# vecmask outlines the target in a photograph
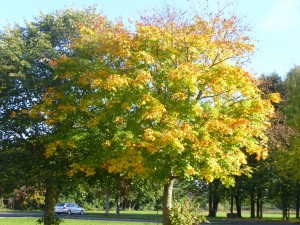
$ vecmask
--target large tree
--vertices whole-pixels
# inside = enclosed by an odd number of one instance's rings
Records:
[[[267,190],[269,197],[281,203],[283,211],[283,219],[289,219],[289,215],[288,213],[291,206],[292,202],[299,193],[297,186],[297,177],[299,153],[293,145],[293,140],[295,139],[296,135],[295,129],[291,126],[294,122],[290,123],[292,118],[294,118],[294,112],[293,110],[295,105],[290,104],[291,95],[294,99],[294,94],[290,90],[294,89],[293,87],[288,88],[288,83],[295,87],[297,87],[295,77],[291,77],[292,71],[288,76],[287,80],[283,82],[281,78],[275,72],[267,76],[263,75],[259,78],[260,83],[259,87],[267,97],[270,93],[277,92],[282,96],[282,100],[280,104],[274,104],[276,110],[274,118],[271,120],[272,126],[268,129],[267,134],[269,139],[268,144],[270,148],[270,156],[268,160],[260,162],[254,175],[254,179],[249,182],[253,182],[257,188],[257,197],[261,196]],[[277,200],[274,196],[280,196]],[[288,79],[292,79],[288,82],[287,81]]]
[[[300,148],[299,149],[300,143],[300,84],[300,67],[298,66],[293,67],[288,73],[286,78],[284,84],[286,95],[286,100],[284,104],[284,111],[287,118],[288,123],[294,130],[294,135],[291,141],[288,152],[286,152],[287,158],[289,160],[284,162],[288,165],[288,169],[291,174],[291,177],[296,185],[294,193],[296,194],[296,209],[297,207],[296,215],[299,219],[299,214],[300,196],[299,187],[300,173],[298,168]]]
[[[59,11],[46,15],[42,14],[36,18],[34,22],[27,23],[23,26],[16,25],[3,29],[0,34],[0,151],[0,169],[1,173],[0,180],[0,192],[5,193],[24,185],[45,190],[46,194],[45,224],[50,224],[53,212],[53,206],[56,197],[61,187],[71,181],[65,174],[69,169],[70,159],[73,163],[77,155],[69,151],[57,152],[56,156],[49,159],[45,157],[45,145],[52,142],[52,138],[53,132],[62,137],[65,130],[61,130],[59,125],[50,127],[44,121],[44,117],[35,118],[29,115],[33,107],[41,102],[46,91],[50,87],[59,85],[53,76],[54,71],[51,65],[49,65],[50,60],[57,58],[63,55],[69,57],[72,53],[69,46],[72,43],[71,38],[79,34],[78,29],[79,23],[88,26],[97,16],[94,8],[76,11],[69,9]]]
[[[49,88],[43,98],[43,102],[31,111],[32,115],[43,114],[49,127],[59,125],[68,130],[62,139],[58,134],[46,148],[46,153],[49,158],[55,156],[57,150],[72,146],[79,151],[89,153],[81,162],[74,163],[69,175],[73,175],[76,171],[80,170],[92,175],[94,167],[101,167],[113,172],[156,180],[164,184],[164,225],[170,224],[169,211],[172,206],[172,189],[176,178],[181,177],[188,178],[195,177],[210,182],[217,178],[227,185],[233,184],[232,175],[238,175],[249,172],[246,162],[247,154],[256,154],[258,158],[267,156],[265,129],[268,125],[268,118],[273,114],[273,108],[268,99],[263,99],[254,78],[242,68],[243,62],[254,48],[246,34],[247,30],[235,16],[224,18],[221,13],[206,18],[196,15],[186,18],[184,13],[176,11],[169,7],[164,15],[143,16],[141,20],[137,21],[133,30],[128,29],[120,22],[112,23],[100,16],[92,28],[81,27],[80,38],[74,39],[74,43],[71,47],[73,53],[71,57],[65,56],[51,62],[56,71],[56,80],[59,85]]]

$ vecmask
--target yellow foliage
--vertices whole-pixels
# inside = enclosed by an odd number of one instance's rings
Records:
[[[147,141],[155,141],[155,139],[156,139],[154,135],[154,131],[152,129],[148,128],[149,129],[145,129],[144,134],[144,139]]]
[[[162,105],[152,105],[152,107],[147,110],[145,110],[144,114],[143,112],[142,118],[146,120],[160,120],[163,116],[166,111],[165,107]]]
[[[186,173],[188,176],[192,176],[196,174],[196,170],[191,166],[188,166],[186,169]]]
[[[54,155],[54,154],[59,146],[61,146],[62,142],[59,140],[57,141],[53,142],[55,143],[51,143],[47,145],[46,145],[45,149],[45,153],[44,154],[46,158],[49,158]]]
[[[132,82],[132,84],[134,88],[139,87],[144,87],[142,86],[148,83],[153,81],[151,73],[149,71],[141,70],[137,72],[139,73],[138,74],[137,76]]]
[[[110,147],[111,145],[111,141],[109,140],[105,140],[102,144],[103,147]]]
[[[145,148],[149,153],[153,154],[157,152],[159,148],[158,147],[156,143],[154,143],[142,142],[141,145],[141,147]]]
[[[123,117],[116,117],[115,120],[116,124],[120,124],[121,125],[125,123],[125,118]]]
[[[17,113],[14,111],[13,110],[9,116],[10,119],[14,119],[12,118],[16,117]]]
[[[242,31],[237,17],[223,18],[217,16],[208,20],[197,16],[187,23],[180,20],[175,13],[164,18],[150,17],[136,24],[134,31],[130,31],[121,23],[110,23],[103,16],[96,20],[93,27],[81,27],[80,38],[74,39],[72,47],[76,53],[76,59],[65,57],[50,63],[59,71],[57,75],[63,80],[61,88],[50,88],[43,97],[43,111],[48,126],[58,122],[63,123],[66,118],[74,119],[76,132],[86,134],[88,129],[107,127],[99,137],[101,144],[98,148],[89,151],[99,151],[99,155],[104,154],[106,160],[102,167],[110,172],[126,174],[130,176],[160,173],[166,168],[170,169],[165,174],[199,176],[210,182],[217,177],[231,185],[230,175],[240,175],[246,162],[242,148],[261,157],[266,156],[266,149],[264,145],[267,141],[263,133],[269,124],[268,120],[274,111],[269,100],[262,100],[253,77],[241,67],[243,61],[255,48],[246,34]],[[78,170],[90,175],[94,173],[93,169],[80,164],[72,164],[69,174],[71,176]],[[45,153],[46,157],[52,156],[61,143],[48,144]],[[280,102],[280,96],[276,93],[269,96],[271,101]],[[39,110],[34,108],[30,114],[38,116]],[[80,91],[76,92],[71,89],[76,86]]]
[[[74,176],[75,173],[79,171],[83,172],[87,175],[85,176],[93,176],[95,173],[94,169],[88,166],[77,163],[73,163],[70,167],[71,169],[72,170],[68,171],[67,175],[70,177]]]
[[[114,158],[107,161],[102,167],[103,168],[107,169],[109,172],[114,173],[120,173],[124,174],[125,172],[128,177],[134,177],[139,176],[143,177],[147,176],[147,171],[143,163],[143,157],[139,154],[140,153],[133,150],[128,150],[128,151],[121,155],[117,158]]]
[[[280,93],[271,93],[269,96],[270,101],[274,102],[275,103],[280,103],[282,100],[280,96]]]
[[[94,79],[92,82],[91,87],[94,88],[101,88],[102,87],[104,82],[103,83],[102,79]]]
[[[120,88],[128,87],[129,83],[129,79],[125,76],[121,76],[116,74],[114,75],[109,76],[107,80],[103,83],[102,88],[104,88],[108,90],[109,91],[116,91]]]
[[[187,97],[187,94],[180,92],[172,94],[172,97],[171,98],[175,100],[183,100],[187,99],[188,95]]]

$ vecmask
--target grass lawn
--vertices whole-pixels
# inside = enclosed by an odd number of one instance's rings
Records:
[[[108,225],[120,225],[124,224],[143,225],[152,225],[156,223],[138,222],[126,222],[122,221],[118,222],[114,221],[109,221],[91,220],[87,220],[67,219],[63,219],[63,222],[60,224],[63,225]],[[37,225],[36,221],[37,221],[38,218],[27,218],[23,217],[25,218],[0,218],[0,224],[3,225]]]
[[[276,220],[281,221],[282,217],[282,213],[281,212],[277,210],[278,211],[267,211],[263,212],[263,219],[266,220]],[[242,211],[242,217],[246,219],[249,219],[250,217],[250,211],[244,211],[246,210]],[[221,211],[217,213],[218,218],[219,217],[223,217],[226,218],[228,212],[225,212]],[[294,217],[295,218],[295,211],[291,212],[290,217],[291,221]],[[207,215],[207,213],[204,213],[204,215]]]
[[[61,215],[60,217],[63,221],[61,225],[109,225],[120,225],[124,224],[141,225],[147,225],[162,224],[162,212],[150,211],[121,211],[121,215],[117,215],[112,210],[110,215],[105,215],[104,211],[93,211],[91,212],[86,212],[84,216],[72,215],[73,216]],[[27,217],[11,218],[0,218],[0,225],[37,225],[37,217],[29,217],[32,215],[27,215]],[[268,221],[281,222],[282,216],[281,211],[268,212],[266,211],[263,215],[263,221]],[[220,221],[222,223],[226,219],[228,211],[219,211],[217,214],[217,218],[208,218],[208,220],[216,224]],[[238,219],[241,221],[246,221],[250,219],[250,212],[246,211],[242,211],[242,218]],[[299,223],[299,220],[295,219],[294,211],[291,215],[289,222],[295,223]],[[145,222],[121,221],[108,221],[104,219],[128,220],[143,221]],[[208,211],[204,210],[199,210],[199,214],[200,213],[206,216]],[[146,222],[146,221],[153,221],[151,222]],[[101,219],[103,220],[96,220]]]
[[[105,215],[104,211],[94,211],[90,212],[86,212],[83,216],[75,215],[70,216],[64,215],[59,216],[63,221],[61,225],[101,225],[120,225],[124,224],[124,225],[128,224],[139,225],[148,225],[161,224],[162,218],[162,212],[152,211],[121,211],[121,215],[115,215],[115,211],[111,211],[111,214]],[[0,218],[0,225],[37,225],[36,221],[40,218],[38,217],[32,217],[29,215],[26,217],[8,218],[6,217]],[[123,219],[125,220],[129,220],[154,221],[150,223],[148,222],[141,222],[109,221],[103,219],[113,219],[119,220]],[[6,210],[0,210],[0,211],[5,212],[11,212],[22,213],[22,211]],[[104,220],[97,220],[97,218],[102,219]],[[42,215],[39,216],[42,217]]]

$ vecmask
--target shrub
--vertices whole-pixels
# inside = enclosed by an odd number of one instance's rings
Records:
[[[201,223],[199,222],[207,222],[206,218],[197,211],[197,207],[193,206],[193,205],[191,202],[187,201],[183,203],[176,202],[170,211],[170,213],[171,225],[197,225]]]

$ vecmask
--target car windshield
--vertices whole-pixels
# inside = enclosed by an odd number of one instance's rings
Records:
[[[66,204],[62,203],[60,203],[55,206],[64,206]]]

